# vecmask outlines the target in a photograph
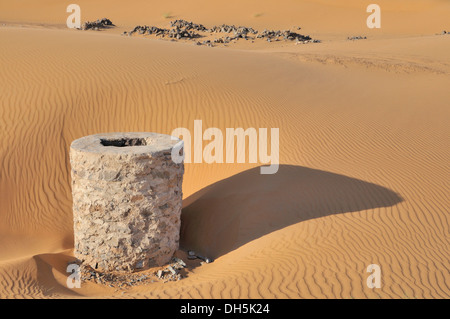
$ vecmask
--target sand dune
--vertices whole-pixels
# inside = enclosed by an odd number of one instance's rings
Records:
[[[434,34],[445,29],[450,5],[445,1],[378,1],[386,11],[382,33],[367,29],[359,20],[368,16],[355,0],[339,5],[332,1],[282,1],[283,6],[266,1],[246,1],[221,7],[198,0],[189,5],[179,0],[170,5],[133,1],[125,6],[122,1],[80,1],[86,20],[109,16],[119,27],[103,32],[64,30],[67,14],[61,2],[48,0],[39,6],[32,1],[0,3],[0,43],[5,44],[0,51],[0,125],[2,132],[0,151],[0,298],[140,297],[237,298],[255,297],[296,298],[446,298],[450,296],[448,221],[449,131],[449,37]],[[65,268],[72,255],[73,240],[69,153],[70,141],[85,135],[111,131],[151,131],[169,134],[177,127],[193,128],[195,119],[201,119],[204,127],[280,128],[280,170],[274,175],[259,175],[259,164],[186,164],[181,242],[182,249],[195,249],[214,258],[214,263],[192,267],[187,277],[178,282],[159,283],[131,288],[126,293],[89,282],[80,289],[67,289]],[[196,46],[189,44],[118,35],[136,24],[168,24],[165,13],[207,24],[233,23],[265,28],[287,28],[300,24],[307,33],[324,40],[321,44],[238,46],[234,48]],[[367,265],[375,263],[382,267],[382,288],[370,290],[366,285]],[[362,33],[369,35],[367,40],[347,41],[345,37]]]

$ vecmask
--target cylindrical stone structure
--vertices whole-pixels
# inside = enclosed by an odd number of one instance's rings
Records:
[[[130,132],[128,133],[110,133],[91,135],[73,141],[70,148],[73,206],[74,234],[75,244],[74,253],[76,258],[95,269],[106,271],[132,271],[155,266],[161,266],[169,261],[179,246],[180,222],[182,203],[182,184],[184,165],[182,161],[183,141],[169,135],[153,133]]]

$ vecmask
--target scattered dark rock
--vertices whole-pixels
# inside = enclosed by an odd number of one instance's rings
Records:
[[[280,31],[282,30],[269,30],[265,29],[264,31],[259,34],[258,34],[257,38],[266,38],[268,42],[277,41],[281,38],[286,41],[293,41],[309,43],[310,42],[314,42],[314,41],[310,36],[306,36],[289,30]]]
[[[108,28],[116,26],[112,23],[112,21],[106,18],[102,18],[104,19],[99,19],[95,21],[92,22],[88,21],[83,24],[82,29],[83,30],[87,30],[92,29],[96,31],[97,31],[100,29]]]
[[[198,32],[208,33],[212,34],[217,33],[226,33],[228,35],[211,40],[197,41],[195,45],[204,45],[212,47],[216,44],[227,44],[231,42],[235,42],[240,39],[252,40],[252,44],[255,39],[267,39],[268,42],[284,40],[285,41],[296,41],[297,43],[317,43],[321,41],[313,40],[310,36],[304,35],[288,30],[281,31],[279,30],[265,30],[260,33],[256,30],[250,27],[238,26],[222,24],[208,29],[203,25],[180,19],[170,22],[171,29],[169,29],[152,26],[136,26],[133,30],[127,33],[125,31],[122,35],[131,35],[135,33],[143,35],[147,34],[151,35],[155,35],[162,38],[167,38],[179,40],[184,39],[190,40],[202,37]],[[298,26],[297,30],[301,29]]]
[[[181,258],[174,257],[171,262],[165,268],[154,271],[156,272],[146,271],[133,273],[113,272],[102,272],[85,265],[78,261],[72,263],[80,264],[81,274],[81,281],[90,281],[110,287],[114,288],[125,289],[137,285],[152,283],[156,281],[161,281],[165,282],[174,281],[178,281],[183,278],[179,271],[187,267],[186,263]]]
[[[187,266],[185,262],[182,259],[175,257],[174,256],[173,261],[174,265],[173,266],[177,269],[181,269],[186,267]]]
[[[135,273],[129,274],[107,273],[98,271],[93,269],[88,266],[82,265],[81,278],[82,281],[93,281],[100,284],[115,288],[123,288],[146,282],[150,280],[151,276],[150,274],[143,274]]]
[[[128,33],[131,35],[137,32],[138,34],[145,35],[145,34],[152,35],[177,39],[191,39],[199,37],[199,35],[188,28],[181,28],[177,26],[171,29],[161,28],[154,26],[136,26],[133,30]]]
[[[348,40],[358,40],[367,39],[367,38],[366,36],[362,37],[364,36],[353,36],[351,37],[347,37]]]
[[[193,259],[197,259],[196,253],[194,251],[190,250],[189,252],[188,250],[188,259],[193,260]],[[199,45],[201,45],[201,43],[199,42],[196,43]]]
[[[189,22],[185,20],[179,19],[180,20],[171,21],[171,27],[180,29],[191,30],[206,32],[208,30],[204,26],[200,24],[196,24],[192,22]]]
[[[249,35],[254,34],[254,35],[258,33],[258,31],[248,27],[241,26],[237,27],[233,25],[226,25],[224,24],[220,26],[213,26],[211,29],[207,30],[211,33],[231,33],[235,34],[233,38],[245,38]]]
[[[202,260],[206,263],[210,263],[214,261],[213,260],[207,257],[201,256],[202,255],[197,255],[198,258]]]
[[[167,269],[169,270],[172,275],[177,275],[177,273],[175,269],[170,265],[169,265]]]

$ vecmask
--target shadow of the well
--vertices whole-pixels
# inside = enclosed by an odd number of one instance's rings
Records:
[[[278,172],[272,175],[261,175],[259,167],[245,171],[209,186],[186,199],[189,203],[182,211],[180,244],[183,249],[191,249],[209,257],[216,258],[247,243],[264,235],[290,225],[311,219],[331,215],[392,206],[402,201],[401,197],[396,193],[384,187],[357,179],[329,172],[304,167],[288,165],[280,165]]]

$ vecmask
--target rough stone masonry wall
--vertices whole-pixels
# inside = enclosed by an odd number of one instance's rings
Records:
[[[72,185],[75,246],[74,253],[77,258],[93,268],[108,271],[132,271],[138,269],[162,265],[168,262],[179,246],[180,218],[182,203],[182,178],[184,171],[183,163],[178,164],[172,161],[171,154],[172,148],[180,139],[172,140],[170,136],[156,133],[109,133],[89,136],[73,141],[70,150]]]

